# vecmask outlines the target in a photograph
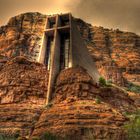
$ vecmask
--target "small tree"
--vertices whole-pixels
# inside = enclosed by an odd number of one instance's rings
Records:
[[[106,85],[106,80],[102,77],[100,77],[99,80],[99,84],[102,86],[106,86],[107,84]]]
[[[58,140],[60,139],[56,136],[48,132],[44,133],[41,137],[41,140]]]
[[[127,139],[130,140],[140,140],[140,111],[139,110],[133,114],[129,114],[126,116],[130,118],[130,122],[126,124],[125,125],[124,127],[127,133]]]
[[[99,104],[101,103],[101,101],[99,97],[96,97],[95,100],[96,103]]]
[[[129,82],[127,86],[127,90],[132,92],[139,93],[140,93],[140,86],[139,85],[135,85],[135,84]]]

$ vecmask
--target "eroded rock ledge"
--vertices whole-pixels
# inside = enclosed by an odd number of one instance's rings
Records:
[[[52,105],[44,110],[41,115],[38,122],[36,124],[33,132],[32,137],[38,137],[42,136],[44,132],[51,133],[56,136],[61,137],[61,139],[67,138],[71,139],[80,140],[90,139],[89,136],[90,132],[93,138],[100,139],[107,139],[111,138],[117,140],[121,140],[125,139],[125,135],[123,130],[121,127],[128,119],[123,116],[122,112],[133,110],[136,110],[134,105],[133,100],[131,100],[127,94],[122,91],[112,87],[104,88],[97,86],[93,79],[87,74],[86,70],[80,67],[75,67],[77,68],[72,68],[64,70],[60,73],[57,79],[56,84],[56,88],[54,94],[54,98],[51,104]],[[100,103],[97,102],[97,97],[100,101]]]
[[[48,72],[46,69],[46,67],[40,64],[28,61],[26,58],[22,57],[18,57],[14,59],[11,59],[13,60],[7,62],[1,67],[0,74],[0,133],[3,133],[7,135],[12,135],[16,133],[20,133],[21,137],[22,135],[24,136],[29,135],[30,131],[34,125],[38,120],[43,108],[45,103],[45,99],[47,90]]]
[[[18,133],[21,137],[31,138],[31,140],[34,136],[39,137],[47,132],[53,134],[62,138],[67,137],[78,140],[88,139],[88,133],[91,133],[94,137],[98,139],[107,138],[113,138],[116,140],[123,140],[125,136],[122,128],[121,127],[128,119],[123,116],[122,113],[123,112],[135,110],[134,100],[130,99],[128,95],[121,90],[114,87],[101,87],[97,85],[91,77],[87,74],[86,70],[80,67],[72,68],[67,69],[60,72],[56,81],[55,90],[53,94],[53,99],[50,107],[45,107],[45,102],[47,90],[48,76],[48,72],[45,66],[41,64],[30,61],[23,57],[16,57],[16,58],[6,62],[1,68],[0,73],[0,133],[7,135],[14,135]]]

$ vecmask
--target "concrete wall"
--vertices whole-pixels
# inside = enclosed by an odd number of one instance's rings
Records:
[[[41,46],[39,55],[38,62],[43,63],[44,63],[45,56],[46,52],[47,42],[47,38],[45,34],[45,31],[42,39],[42,46]]]
[[[70,42],[69,55],[69,67],[72,67],[73,65],[72,52],[72,32],[71,27],[72,29],[72,24],[71,19],[72,21],[72,16],[73,15],[69,14],[70,24],[69,22],[70,26]]]
[[[49,78],[48,88],[47,97],[46,104],[48,104],[51,99],[53,95],[52,96],[53,91],[52,93],[53,90],[56,78],[60,71],[60,38],[58,30],[55,28],[54,31],[55,29],[54,38],[54,44],[52,49],[51,60],[52,60],[51,63]],[[58,20],[58,15],[56,19],[56,24],[58,24],[59,18]]]
[[[53,96],[52,93],[54,92],[52,92],[54,88],[56,78],[59,73],[60,69],[60,39],[59,39],[60,37],[57,30],[56,32],[55,30],[54,43],[52,50],[51,61],[52,59],[51,64],[49,77],[48,90],[47,95],[47,99],[46,103],[47,105]]]
[[[72,65],[73,67],[77,66],[81,66],[86,69],[90,76],[92,76],[93,80],[95,80],[97,83],[100,76],[93,60],[91,56],[90,56],[85,44],[84,43],[83,39],[82,38],[74,20],[71,20],[71,30],[72,46],[72,61],[73,61]]]

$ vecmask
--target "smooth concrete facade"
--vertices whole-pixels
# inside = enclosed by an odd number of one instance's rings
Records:
[[[47,90],[46,104],[48,104],[53,96],[52,93],[56,78],[59,73],[62,69],[60,68],[62,64],[61,63],[61,58],[59,57],[63,56],[61,48],[62,42],[62,36],[65,36],[65,34],[68,34],[69,40],[69,47],[67,57],[68,55],[68,64],[67,68],[73,67],[80,66],[86,69],[89,74],[93,79],[94,81],[98,82],[99,76],[99,74],[91,56],[90,56],[78,29],[74,20],[70,13],[68,13],[66,14],[56,15],[47,17],[47,19],[43,37],[42,41],[42,45],[41,47],[38,61],[41,63],[45,63],[46,56],[47,52],[47,47],[48,37],[51,36],[53,37],[53,44],[50,49],[51,52],[50,59],[51,60],[48,67],[49,73],[48,92]],[[65,68],[66,67],[62,68],[65,69]]]
[[[94,81],[98,82],[100,76],[99,75],[98,71],[92,58],[89,54],[88,50],[83,40],[74,20],[71,20],[71,30],[72,46],[72,66],[74,67],[79,65],[80,66],[81,66],[86,69],[89,74],[93,79]]]

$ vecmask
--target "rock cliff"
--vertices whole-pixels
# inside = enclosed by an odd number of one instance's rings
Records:
[[[101,75],[102,75],[108,80],[110,80],[119,85],[123,86],[128,82],[126,81],[132,82],[136,84],[140,84],[140,36],[133,33],[127,32],[123,32],[119,30],[107,29],[106,28],[93,26],[85,22],[80,19],[75,19],[75,20],[86,44],[87,44],[87,47],[95,62]],[[36,61],[39,53],[39,48],[40,48],[43,31],[46,20],[46,16],[39,13],[26,13],[14,17],[10,19],[7,25],[0,28],[0,61],[1,63],[6,60],[20,55],[25,56],[34,61]]]
[[[41,43],[41,39],[42,37],[43,31],[45,24],[46,16],[39,13],[25,13],[27,14],[22,14],[18,16],[11,18],[6,26],[2,26],[0,29],[0,49],[1,61],[4,60],[10,59],[16,56],[25,56],[32,60],[36,60],[39,52],[39,48]]]
[[[19,57],[7,62],[1,69],[0,74],[0,133],[9,134],[11,135],[20,132],[21,135],[27,135],[30,131],[30,130],[38,119],[42,111],[42,107],[43,107],[45,103],[45,99],[47,90],[48,72],[45,67],[45,66],[35,63],[29,61],[22,57]]]
[[[16,57],[2,66],[0,74],[0,81],[1,85],[0,90],[0,133],[11,136],[17,134],[21,137],[32,138],[37,137],[41,137],[45,133],[51,133],[56,136],[63,138],[67,137],[71,139],[77,138],[76,140],[86,139],[90,139],[87,133],[91,133],[92,137],[99,138],[108,138],[112,137],[117,140],[124,139],[125,135],[123,130],[121,127],[128,119],[122,115],[123,112],[137,109],[134,102],[128,95],[121,90],[114,87],[103,87],[97,86],[93,79],[87,74],[86,70],[80,67],[67,69],[62,71],[59,75],[57,79],[54,93],[52,103],[45,107],[45,102],[47,90],[48,76],[48,72],[46,69],[46,67],[41,64],[33,62],[27,60],[23,57]]]
[[[11,135],[9,136],[18,134],[19,136],[33,139],[33,137],[41,137],[45,132],[50,133],[62,139],[66,137],[70,139],[82,140],[94,138],[95,139],[104,139],[125,140],[125,133],[122,127],[128,120],[122,113],[135,110],[140,103],[140,96],[130,92],[129,94],[116,86],[106,87],[102,87],[96,84],[83,68],[79,67],[69,69],[61,71],[57,78],[53,94],[53,101],[47,106],[45,106],[49,71],[48,73],[46,66],[45,66],[36,62],[38,55],[46,19],[46,16],[39,13],[25,13],[11,18],[6,26],[0,27],[0,134]],[[119,30],[106,29],[102,27],[95,27],[81,20],[75,18],[80,32],[94,61],[101,75],[107,79],[120,86],[127,86],[128,82],[135,84],[140,85],[140,36],[133,33],[119,31]]]
[[[107,28],[93,26],[84,22],[80,19],[76,19],[77,22],[79,26],[79,29],[84,38],[90,53],[96,63],[98,69],[101,75],[103,75],[107,80],[111,80],[116,83],[120,85],[125,85],[126,81],[137,83],[135,84],[140,84],[140,36],[137,35],[133,33],[120,31],[119,29],[115,30],[111,29],[105,29]]]

